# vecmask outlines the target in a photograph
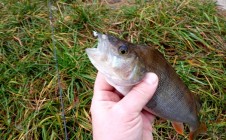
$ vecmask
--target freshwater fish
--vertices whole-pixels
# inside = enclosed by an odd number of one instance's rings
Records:
[[[107,34],[107,35],[95,32],[94,31],[94,35],[98,37],[98,43],[97,48],[87,48],[86,52],[91,62],[105,77],[107,82],[111,85],[118,91],[125,96],[132,89],[134,85],[138,84],[144,77],[147,72],[151,72],[156,73],[159,79],[159,83],[156,92],[150,100],[146,105],[145,109],[151,113],[161,118],[166,119],[171,121],[174,128],[179,134],[184,135],[184,128],[183,123],[188,124],[190,132],[189,135],[189,140],[193,140],[198,134],[206,131],[205,125],[201,124],[199,120],[198,116],[200,105],[194,94],[193,95],[188,88],[183,82],[173,68],[159,51],[153,47],[143,45],[133,44],[115,37],[111,35]]]

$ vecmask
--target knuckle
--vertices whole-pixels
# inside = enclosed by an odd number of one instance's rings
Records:
[[[146,90],[145,87],[141,86],[143,87],[134,87],[133,91],[134,89],[134,93],[135,91],[139,96],[139,98],[147,99],[148,97],[148,95],[146,93],[147,88]]]

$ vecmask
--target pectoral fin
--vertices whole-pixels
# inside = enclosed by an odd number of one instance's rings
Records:
[[[183,123],[179,122],[172,122],[172,125],[178,134],[184,135],[184,127]]]
[[[201,123],[198,129],[194,131],[193,132],[191,128],[190,131],[189,136],[189,140],[194,140],[198,134],[201,134],[206,133],[207,129],[206,125],[203,123]]]

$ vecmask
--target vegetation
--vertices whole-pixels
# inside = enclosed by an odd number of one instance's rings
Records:
[[[215,3],[209,0],[167,0],[163,1],[153,0],[149,2],[137,1],[133,3],[107,4],[106,2],[90,1],[86,1],[58,0],[53,3],[52,7],[55,32],[54,33],[58,59],[60,77],[66,116],[68,135],[69,139],[87,140],[92,139],[91,120],[89,109],[92,96],[94,82],[97,70],[92,66],[85,53],[85,48],[96,46],[98,40],[91,34],[94,30],[100,32],[113,34],[128,41],[135,43],[145,44],[156,47],[162,52],[191,90],[199,96],[202,104],[200,115],[201,120],[207,124],[208,129],[207,133],[199,137],[199,139],[226,139],[226,48],[226,17],[222,15],[217,11]],[[49,140],[60,139],[64,139],[64,130],[61,118],[61,107],[59,97],[55,64],[53,40],[51,38],[51,28],[49,22],[49,13],[47,1],[13,0],[1,0],[0,5],[0,107],[0,139],[44,139]],[[176,133],[168,121],[157,119],[154,126],[154,137],[156,140],[171,139],[184,139],[188,136],[181,136]]]

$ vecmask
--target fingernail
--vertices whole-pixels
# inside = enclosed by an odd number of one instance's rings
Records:
[[[157,81],[158,83],[158,78],[156,74],[154,73],[147,73],[144,80],[145,81],[149,84],[152,85],[156,83]]]

